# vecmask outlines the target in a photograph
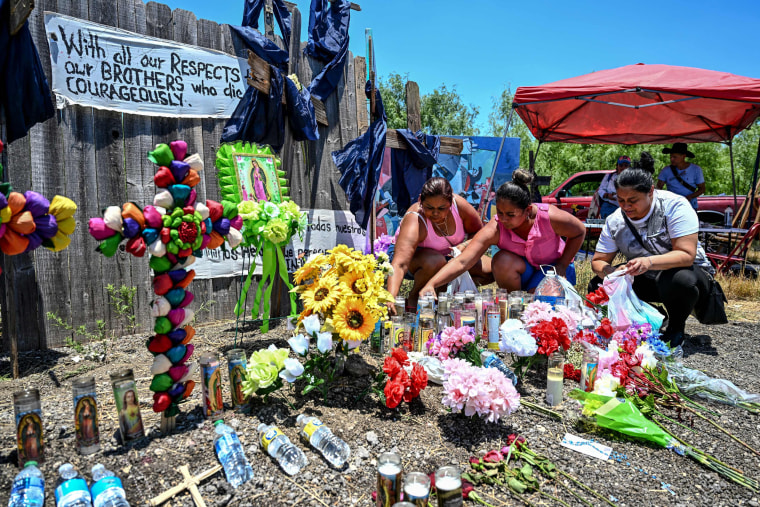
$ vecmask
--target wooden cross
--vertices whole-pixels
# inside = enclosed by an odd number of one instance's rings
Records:
[[[190,475],[188,465],[182,465],[179,469],[184,478],[183,482],[172,488],[149,500],[148,504],[155,507],[160,505],[182,492],[188,490],[192,497],[196,507],[207,507],[197,487],[204,480],[214,475],[222,469],[221,464],[205,471],[194,477]]]

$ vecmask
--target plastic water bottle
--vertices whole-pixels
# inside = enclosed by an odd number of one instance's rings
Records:
[[[86,480],[75,470],[72,464],[67,463],[62,465],[58,469],[60,476],[55,492],[56,507],[92,507],[91,497]]]
[[[100,464],[95,464],[91,470],[93,483],[91,489],[91,493],[94,507],[129,507],[121,480],[111,471],[106,469],[104,465]]]
[[[350,456],[350,448],[347,443],[332,433],[332,431],[317,418],[300,414],[295,421],[301,426],[300,431],[301,437],[321,452],[327,461],[336,468],[341,468]]]
[[[258,427],[261,437],[261,443],[263,448],[271,457],[275,458],[286,473],[290,475],[295,475],[304,467],[308,464],[308,460],[303,451],[291,442],[288,437],[281,432],[276,426],[261,423]]]
[[[16,475],[12,487],[8,507],[42,507],[44,504],[44,491],[45,481],[42,473],[37,467],[37,461],[28,461],[20,472]]]
[[[484,367],[495,368],[502,373],[516,386],[518,382],[518,378],[512,370],[493,352],[483,351],[481,354],[481,358]]]
[[[555,305],[558,299],[563,299],[565,296],[565,291],[558,279],[555,269],[553,267],[549,267],[545,273],[545,278],[537,285],[535,292],[535,299],[549,303],[553,306]]]
[[[235,488],[253,478],[253,471],[244,453],[243,447],[238,438],[234,429],[224,423],[223,420],[218,420],[214,423],[217,436],[214,443],[217,456],[223,466],[228,482]]]

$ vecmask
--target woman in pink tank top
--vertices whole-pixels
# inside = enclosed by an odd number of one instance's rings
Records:
[[[468,234],[473,235],[483,227],[476,210],[462,197],[454,194],[448,181],[444,178],[432,178],[423,185],[418,202],[412,205],[404,217],[397,231],[392,263],[394,270],[387,283],[387,289],[393,296],[397,296],[403,279],[408,271],[414,278],[414,285],[408,297],[407,304],[415,308],[420,290],[436,272],[445,266],[451,254],[451,249],[456,246],[462,252]],[[470,271],[476,283],[491,283],[493,279],[490,274],[490,258],[485,257],[474,262]]]
[[[494,244],[500,249],[492,259],[492,273],[499,287],[509,290],[524,290],[533,291],[543,277],[540,266],[546,264],[554,266],[557,273],[575,284],[573,260],[585,238],[585,228],[582,222],[567,212],[546,204],[532,204],[529,187],[533,176],[525,170],[519,169],[514,172],[512,181],[502,184],[496,194],[497,216],[492,218],[476,235],[460,257],[453,259],[431,279],[421,292],[425,293],[433,287],[447,283],[461,274]]]

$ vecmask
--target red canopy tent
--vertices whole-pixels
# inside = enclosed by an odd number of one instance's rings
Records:
[[[535,87],[518,87],[511,105],[540,143],[549,141],[591,144],[659,144],[679,142],[721,142],[729,145],[734,193],[736,197],[732,142],[735,135],[752,124],[760,114],[760,80],[712,70],[656,64],[639,64],[604,70]],[[750,192],[754,194],[760,161],[759,145]],[[749,202],[755,203],[753,194]],[[505,134],[511,120],[510,114]]]
[[[535,137],[542,142],[549,141],[591,144],[630,144],[688,142],[730,142],[736,134],[750,125],[760,114],[760,80],[715,71],[679,66],[637,64],[596,72],[536,87],[518,87],[512,105]]]

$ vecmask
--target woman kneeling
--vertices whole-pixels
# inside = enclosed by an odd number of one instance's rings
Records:
[[[416,307],[418,296],[421,288],[427,284],[431,277],[445,265],[450,257],[452,248],[456,247],[461,251],[465,247],[467,234],[472,235],[483,227],[476,210],[462,196],[454,195],[449,183],[445,178],[436,177],[429,180],[423,185],[418,202],[407,212],[401,222],[396,238],[392,261],[394,271],[387,281],[387,289],[395,298],[398,294],[404,275],[408,272],[414,276],[414,285],[408,297],[408,306]],[[476,283],[489,283],[493,280],[490,275],[490,257],[474,260],[469,270]]]
[[[473,239],[462,254],[449,262],[422,290],[423,294],[454,279],[479,260],[490,246],[497,245],[500,250],[494,255],[492,262],[493,276],[499,287],[509,290],[527,290],[532,292],[544,277],[540,265],[553,265],[558,275],[567,277],[571,283],[575,284],[575,272],[572,262],[585,237],[585,228],[582,222],[567,212],[546,204],[532,204],[529,187],[533,176],[525,170],[519,169],[513,173],[512,181],[501,185],[496,194],[496,204],[497,214]]]
[[[686,319],[696,305],[703,303],[708,294],[709,278],[705,270],[711,268],[703,250],[698,241],[699,224],[696,212],[683,197],[667,191],[654,189],[652,175],[640,169],[625,169],[616,179],[617,197],[620,208],[608,217],[601,233],[592,262],[592,270],[598,275],[589,283],[589,289],[594,290],[601,284],[603,278],[617,269],[624,269],[634,277],[633,290],[642,301],[663,303],[668,314],[668,325],[661,339],[675,347],[683,342]],[[618,251],[627,258],[627,263],[617,267],[610,265]]]

